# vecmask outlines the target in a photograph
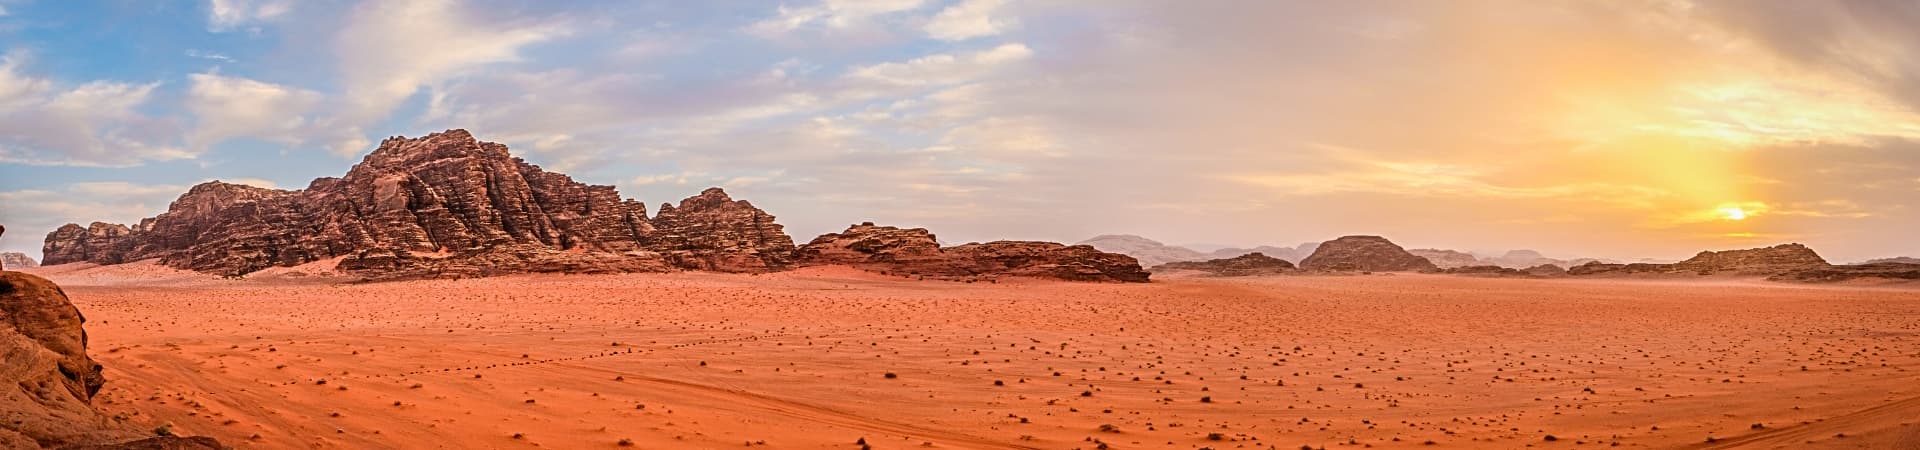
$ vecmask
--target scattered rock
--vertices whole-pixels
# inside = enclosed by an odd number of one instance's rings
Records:
[[[102,367],[87,355],[87,336],[82,326],[85,319],[56,284],[39,277],[17,272],[0,272],[0,369],[0,385],[13,392],[0,398],[0,449],[66,448],[71,447],[109,449],[191,449],[224,448],[209,439],[185,440],[179,438],[138,440],[150,435],[111,421],[90,407],[91,398],[106,384]]]

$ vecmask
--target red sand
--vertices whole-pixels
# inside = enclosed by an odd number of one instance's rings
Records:
[[[876,448],[1200,448],[1400,447],[1501,448],[1783,446],[1920,449],[1920,290],[1724,282],[1494,279],[1411,275],[1229,279],[1177,278],[1145,285],[1014,282],[970,284],[908,281],[834,268],[757,276],[704,274],[526,277],[347,285],[299,277],[230,281],[137,265],[133,280],[115,268],[55,268],[39,271],[62,283],[88,318],[93,351],[110,379],[95,405],[143,425],[173,424],[178,433],[211,435],[240,448],[614,448],[625,438],[637,448],[853,448],[862,437]]]

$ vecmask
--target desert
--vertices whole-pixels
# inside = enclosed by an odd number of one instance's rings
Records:
[[[341,284],[317,276],[235,281],[155,265],[32,268],[61,283],[87,315],[94,353],[111,380],[95,401],[105,414],[218,439],[237,448],[619,448],[712,448],[761,445],[778,448],[1075,448],[1489,448],[1611,446],[1642,448],[1908,448],[1920,442],[1920,384],[1910,370],[1920,357],[1920,292],[1905,287],[1783,284],[1750,279],[1703,281],[1478,278],[1419,274],[1172,278],[1145,284],[1010,280],[994,283],[918,281],[831,266],[771,274],[524,275],[478,279]]]
[[[689,1],[651,0],[0,0],[0,450],[829,449],[1920,449],[1920,87],[1920,0],[1474,0],[1470,1],[866,0]]]

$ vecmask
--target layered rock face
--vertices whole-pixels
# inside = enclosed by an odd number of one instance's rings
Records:
[[[1142,266],[1152,267],[1172,262],[1187,261],[1196,261],[1209,259],[1208,255],[1184,247],[1172,246],[1139,236],[1129,235],[1101,235],[1077,243],[1091,246],[1104,252],[1119,253],[1134,257]]]
[[[1431,261],[1408,252],[1401,247],[1384,238],[1377,236],[1347,236],[1323,243],[1309,256],[1300,262],[1300,269],[1321,271],[1420,271],[1438,269]]]
[[[1201,271],[1214,276],[1252,276],[1284,273],[1295,269],[1295,265],[1287,261],[1267,256],[1262,253],[1256,252],[1231,258],[1202,261],[1176,262],[1156,266],[1150,269],[1154,272],[1181,270]]]
[[[28,255],[23,253],[15,252],[8,252],[4,253],[0,253],[0,269],[13,269],[34,268],[39,266],[38,262]]]
[[[48,236],[43,247],[43,265],[53,265],[80,262],[93,262],[99,264],[118,264],[126,261],[125,257],[124,241],[131,232],[129,228],[123,225],[95,222],[87,227],[82,227],[76,224],[67,224],[57,229]]]
[[[166,266],[235,276],[274,266],[292,266],[339,256],[341,270],[377,278],[452,277],[540,271],[597,272],[669,270],[675,268],[733,271],[766,271],[786,266],[792,245],[771,216],[714,188],[661,213],[666,229],[659,233],[640,202],[623,199],[613,187],[586,185],[511,156],[504,145],[477,141],[464,130],[452,130],[415,139],[389,138],[343,177],[315,179],[305,190],[286,191],[215,182],[198,185],[175,202],[167,212],[132,227],[98,223],[84,229],[71,224],[48,235],[45,250],[49,265],[82,261],[109,264],[156,258]]]
[[[1673,264],[1672,268],[1677,271],[1686,271],[1707,274],[1725,273],[1751,275],[1773,275],[1801,270],[1826,267],[1831,265],[1809,248],[1801,244],[1793,243],[1762,248],[1724,251],[1704,251],[1692,258]]]
[[[104,386],[103,368],[88,356],[84,319],[58,286],[43,278],[16,272],[0,272],[0,390],[7,391],[0,395],[0,448],[17,449],[61,448],[173,448],[184,449],[223,448],[209,439],[145,438],[131,427],[110,420],[92,409],[89,401]]]
[[[774,217],[744,201],[735,201],[719,188],[709,188],[698,195],[684,200],[677,207],[664,204],[652,222],[653,232],[644,240],[648,249],[662,253],[677,266],[692,269],[731,272],[761,272],[785,269],[792,265],[792,255],[795,249],[792,239],[785,234],[782,226],[774,222]]]
[[[875,225],[869,222],[855,225],[845,231],[821,236],[796,250],[796,262],[801,265],[844,265],[887,274],[951,280],[992,279],[1007,276],[1019,276],[1084,281],[1146,282],[1150,276],[1132,256],[1103,252],[1088,245],[1065,245],[1051,242],[1007,241],[968,244],[942,248],[933,234],[921,228],[906,229]]]
[[[1450,268],[1465,267],[1481,265],[1490,265],[1471,254],[1452,250],[1434,249],[1411,249],[1406,252],[1425,258],[1438,267],[1443,269]]]

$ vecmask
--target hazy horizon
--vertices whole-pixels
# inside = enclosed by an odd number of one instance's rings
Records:
[[[1529,248],[1556,257],[1684,259],[1698,252],[1802,242],[1836,263],[1919,255],[1920,105],[1920,6],[1913,3],[1659,0],[1608,2],[1219,2],[951,0],[570,3],[433,0],[357,1],[222,0],[149,3],[0,0],[0,219],[0,250],[38,255],[44,235],[63,223],[133,223],[161,212],[191,185],[214,179],[290,190],[345,172],[383,138],[463,128],[541,166],[657,206],[717,185],[773,214],[799,242],[861,222],[929,229],[947,243],[1009,239],[1075,242],[1102,234],[1134,234],[1173,245],[1284,246],[1354,234],[1382,235],[1405,247],[1487,252]]]

